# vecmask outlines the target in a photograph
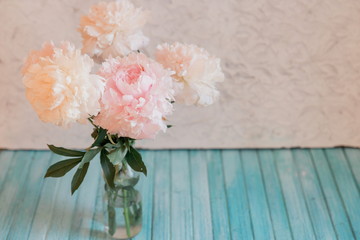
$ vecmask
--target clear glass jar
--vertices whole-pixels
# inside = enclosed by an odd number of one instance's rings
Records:
[[[128,165],[123,163],[121,166],[116,166],[116,172],[114,180],[115,188],[111,188],[105,183],[104,203],[105,227],[106,232],[113,238],[118,239],[130,239],[135,236],[141,231],[142,225],[142,205],[140,192],[133,188],[139,180],[140,174],[131,169]]]

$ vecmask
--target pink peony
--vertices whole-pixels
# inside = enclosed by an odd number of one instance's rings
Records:
[[[120,0],[122,1],[110,2],[101,2],[91,7],[89,14],[81,18],[80,26],[79,30],[82,35],[83,41],[83,52],[102,61],[109,57],[124,56],[147,45],[149,41],[149,39],[143,35],[141,29],[146,22],[147,14],[140,9],[135,7],[129,0]]]
[[[175,97],[175,101],[189,105],[193,104],[206,106],[212,104],[218,98],[219,94],[218,90],[216,88],[215,83],[224,81],[224,75],[220,66],[220,59],[213,57],[205,50],[194,45],[188,45],[177,43],[170,45],[166,43],[157,47],[156,59],[165,67],[175,71],[173,77],[180,86],[181,87],[176,88]]]
[[[170,102],[173,98],[171,72],[165,69],[158,63],[150,59],[141,53],[132,53],[123,58],[118,57],[109,59],[103,63],[99,74],[107,80],[106,84],[104,94],[101,100],[101,110],[98,116],[95,117],[94,123],[106,129],[112,134],[117,134],[120,136],[136,139],[154,138],[157,133],[161,130],[165,132],[167,127],[165,121],[165,117],[172,112],[173,108]]]
[[[50,122],[62,126],[66,126],[70,123],[75,122],[85,123],[89,115],[96,115],[100,108],[99,100],[104,87],[104,83],[101,77],[90,73],[93,65],[93,61],[88,55],[81,55],[80,50],[76,50],[72,44],[68,42],[63,42],[59,47],[55,47],[53,43],[49,42],[44,44],[42,50],[30,52],[22,70],[23,76],[23,82],[26,88],[26,96],[41,120],[45,122]]]

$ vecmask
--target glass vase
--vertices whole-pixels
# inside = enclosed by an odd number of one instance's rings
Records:
[[[139,180],[140,175],[129,167],[125,162],[120,166],[116,166],[116,173],[114,179],[115,188],[111,188],[105,183],[104,203],[105,227],[106,232],[114,239],[130,239],[135,236],[141,231],[142,225],[142,205],[140,192],[133,188]]]

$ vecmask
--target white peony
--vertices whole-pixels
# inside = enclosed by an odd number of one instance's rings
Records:
[[[76,122],[84,123],[90,115],[97,115],[100,109],[99,99],[100,99],[105,85],[103,79],[99,76],[90,73],[94,63],[92,59],[86,55],[82,55],[80,50],[76,50],[74,46],[68,42],[63,42],[59,47],[55,47],[53,43],[49,42],[44,44],[41,50],[31,52],[28,57],[22,70],[23,76],[23,82],[26,88],[26,96],[41,120],[45,122],[50,122],[62,126],[67,126],[71,123]]]
[[[146,21],[148,14],[140,9],[135,7],[129,0],[120,0],[122,1],[110,2],[101,2],[91,7],[89,14],[81,18],[80,26],[79,30],[83,39],[83,53],[86,53],[98,60],[102,61],[110,57],[124,56],[145,46],[149,43],[149,39],[144,36],[141,30]]]
[[[224,81],[224,75],[220,66],[220,59],[213,57],[205,50],[194,45],[188,45],[177,43],[170,45],[166,43],[157,47],[156,57],[157,61],[161,63],[165,67],[175,71],[173,77],[181,86],[175,89],[175,101],[189,105],[194,104],[204,106],[213,104],[220,94],[216,88],[215,83]]]

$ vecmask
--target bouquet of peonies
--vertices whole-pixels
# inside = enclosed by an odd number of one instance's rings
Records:
[[[155,61],[139,51],[150,40],[140,31],[146,21],[148,14],[127,0],[112,2],[101,2],[91,7],[88,15],[82,17],[79,28],[83,41],[82,50],[76,49],[73,44],[66,41],[57,46],[50,42],[44,44],[41,50],[30,52],[22,70],[27,98],[42,121],[65,127],[75,122],[84,123],[89,122],[95,127],[91,135],[94,139],[94,144],[82,151],[66,149],[49,145],[50,150],[57,154],[71,158],[59,162],[49,167],[45,177],[61,177],[77,166],[71,185],[71,193],[75,192],[82,182],[92,159],[99,153],[104,177],[109,188],[116,188],[116,175],[122,172],[136,171],[146,174],[146,167],[139,153],[132,144],[139,139],[152,139],[161,131],[165,132],[169,126],[166,117],[173,112],[173,102],[205,106],[212,104],[217,98],[219,94],[215,87],[215,83],[223,81],[224,77],[220,67],[220,60],[210,55],[205,50],[194,45],[187,45],[179,43],[158,45]],[[101,64],[100,70],[93,74],[94,62]]]

